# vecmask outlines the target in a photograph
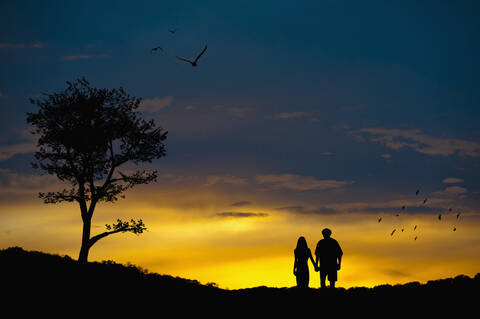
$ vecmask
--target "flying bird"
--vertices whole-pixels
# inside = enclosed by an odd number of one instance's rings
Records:
[[[391,236],[393,236],[394,232],[395,234],[396,229],[395,229],[391,232]]]
[[[456,217],[457,220],[460,216],[462,214],[459,212]]]
[[[423,202],[424,205],[427,201],[427,198],[425,198]]]
[[[378,220],[378,224],[379,223],[382,221],[382,217],[381,216]]]
[[[179,29],[176,28],[174,29],[168,29],[168,33],[169,32],[173,34]]]
[[[418,237],[419,236],[415,236],[414,240],[416,241]]]
[[[456,227],[455,228],[454,226],[453,231],[456,231]]]
[[[399,213],[398,213],[394,216],[399,217]]]
[[[414,227],[414,230],[416,230],[417,226],[416,224]]]
[[[204,53],[207,49],[207,45],[205,45],[205,47],[203,49],[193,61],[190,60],[182,57],[176,56],[179,60],[190,63],[193,67],[196,67],[199,59]]]
[[[418,195],[420,191],[421,190],[417,189],[415,194]]]
[[[441,220],[442,214],[439,214],[438,217],[439,220]]]
[[[164,52],[164,50],[161,46],[157,46],[157,47],[152,48],[150,52],[152,54],[153,51],[155,51],[159,50],[163,52]]]

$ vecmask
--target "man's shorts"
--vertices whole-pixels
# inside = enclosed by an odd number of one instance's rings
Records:
[[[321,267],[320,272],[320,276],[323,278],[327,277],[330,282],[335,281],[337,281],[337,270],[335,269],[322,269]]]

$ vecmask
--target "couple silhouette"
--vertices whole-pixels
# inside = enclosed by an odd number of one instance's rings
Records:
[[[331,288],[335,288],[335,283],[337,280],[337,271],[340,270],[341,264],[341,260],[343,253],[337,241],[330,237],[332,233],[330,229],[326,228],[322,230],[323,239],[318,242],[315,251],[315,262],[310,249],[307,244],[306,239],[302,236],[298,238],[296,249],[294,251],[295,260],[293,273],[296,277],[297,287],[302,288],[308,288],[309,282],[309,275],[308,260],[310,259],[316,272],[320,271],[320,282],[322,288],[326,287],[326,279],[328,278]]]

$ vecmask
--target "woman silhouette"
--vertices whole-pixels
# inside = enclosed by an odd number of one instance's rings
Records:
[[[296,249],[294,251],[295,260],[294,263],[294,268],[293,272],[296,277],[297,287],[302,288],[307,288],[309,283],[309,275],[308,260],[309,258],[314,266],[315,266],[311,251],[307,245],[306,239],[302,236],[298,238]]]

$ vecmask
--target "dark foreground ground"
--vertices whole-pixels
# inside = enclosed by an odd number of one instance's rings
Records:
[[[477,317],[480,304],[480,273],[473,278],[461,275],[456,277],[429,281],[425,284],[414,282],[403,285],[383,285],[372,288],[303,289],[258,287],[249,289],[227,290],[210,285],[203,285],[196,281],[152,273],[132,265],[122,265],[110,261],[99,263],[95,261],[82,266],[69,257],[24,250],[17,247],[0,250],[0,285],[2,294],[0,308],[5,313],[12,310],[18,315],[26,311],[37,315],[49,314],[53,317],[102,316],[121,316],[178,317],[182,318],[199,316],[218,317],[243,317],[264,318],[313,316],[317,318],[334,316],[336,318],[355,317],[414,317],[431,318],[435,316]]]

